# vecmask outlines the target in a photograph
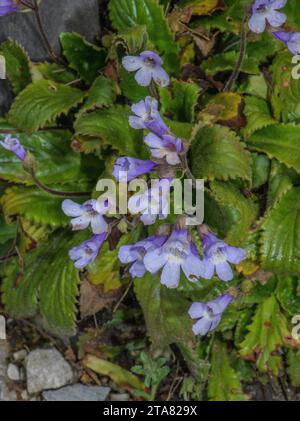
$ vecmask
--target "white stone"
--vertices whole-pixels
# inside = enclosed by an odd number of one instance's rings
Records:
[[[4,316],[2,315],[0,315],[0,340],[6,340],[6,321]]]
[[[37,349],[29,353],[29,354],[26,358],[26,366],[27,388],[29,394],[39,393],[44,390],[60,388],[72,382],[73,378],[73,372],[71,367],[57,350],[53,348],[54,349]]]
[[[7,376],[10,380],[15,381],[19,381],[21,377],[20,375],[20,371],[18,367],[14,364],[9,363],[7,370]]]
[[[16,351],[17,352],[13,353],[13,357],[15,361],[21,361],[25,359],[28,353],[27,352],[25,349],[20,349],[22,350]]]
[[[94,386],[89,386],[78,383],[70,386],[67,386],[58,390],[51,390],[43,392],[43,398],[47,401],[105,401],[110,391],[110,387]]]

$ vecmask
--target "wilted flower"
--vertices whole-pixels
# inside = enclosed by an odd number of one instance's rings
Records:
[[[169,130],[167,126],[162,119],[158,110],[158,101],[153,98],[149,96],[137,103],[132,105],[131,109],[135,116],[130,116],[129,121],[132,128],[137,129],[146,129],[150,130],[159,135],[168,134]]]
[[[0,143],[6,150],[10,151],[16,155],[23,162],[25,158],[27,153],[23,146],[21,144],[19,140],[11,135],[7,135],[4,140],[5,141],[0,141]]]
[[[204,251],[204,257],[203,261],[204,269],[202,276],[207,279],[211,279],[216,271],[217,275],[220,279],[224,281],[230,281],[233,277],[233,272],[228,262],[233,264],[237,264],[241,262],[246,257],[246,253],[242,248],[238,248],[227,245],[225,242],[217,238],[213,233],[209,231],[208,233],[202,234],[202,239]]]
[[[115,178],[119,181],[130,181],[135,178],[141,175],[146,174],[152,171],[157,165],[156,163],[150,160],[143,160],[127,157],[122,157],[116,160],[114,167],[113,174]]]
[[[10,0],[0,0],[0,16],[4,16],[11,13],[16,11],[20,6],[18,5],[16,1]]]
[[[300,33],[298,32],[282,32],[278,31],[280,32],[273,32],[273,35],[281,41],[283,41],[287,46],[290,52],[295,55],[300,55]]]
[[[192,319],[198,319],[192,328],[195,335],[199,335],[204,336],[209,332],[215,329],[220,322],[223,313],[227,307],[234,298],[229,294],[227,293],[213,300],[206,303],[201,302],[197,302],[193,303],[189,310],[189,314]]]
[[[90,200],[81,205],[71,200],[67,199],[62,204],[62,209],[64,213],[68,216],[73,217],[71,223],[73,230],[81,230],[86,229],[90,224],[94,234],[100,234],[107,231],[108,225],[103,216],[109,209],[103,205],[99,210],[99,205],[96,200]]]
[[[137,71],[135,78],[138,84],[142,86],[149,86],[152,80],[153,79],[160,87],[165,87],[169,85],[170,79],[168,75],[162,66],[163,62],[161,58],[155,53],[151,51],[144,51],[138,56],[127,56],[123,58],[122,63],[124,67],[127,71],[132,72]]]
[[[93,235],[92,238],[84,242],[80,245],[73,248],[69,251],[69,255],[72,260],[75,261],[75,266],[77,269],[81,269],[85,267],[91,263],[95,260],[103,243],[106,239],[107,233],[103,233],[99,235]]]
[[[141,213],[142,215],[140,218],[142,222],[146,225],[150,225],[154,224],[157,218],[162,219],[166,219],[169,213],[169,197],[170,189],[172,184],[172,180],[166,179],[162,179],[160,180],[152,180],[151,188],[147,189],[143,192],[136,193],[129,199],[128,203],[128,207],[129,211],[133,214]]]
[[[165,236],[160,236],[156,235],[148,238],[144,240],[140,241],[133,245],[127,245],[120,247],[119,252],[119,258],[122,263],[126,264],[133,263],[129,270],[130,273],[133,278],[137,277],[139,278],[144,276],[146,269],[143,261],[145,255],[147,251],[152,250],[161,246],[165,242],[166,238]]]
[[[287,18],[285,14],[277,11],[277,9],[284,7],[288,0],[256,0],[252,7],[252,16],[249,21],[249,26],[250,30],[256,33],[261,33],[265,30],[267,21],[272,27],[277,28],[284,24]]]
[[[169,288],[175,288],[179,285],[181,270],[181,268],[189,281],[193,282],[197,281],[197,278],[202,275],[203,267],[195,244],[188,239],[188,231],[185,229],[174,229],[167,241],[160,247],[153,250],[149,250],[146,254],[144,260],[145,267],[150,273],[154,274],[163,268],[161,275],[161,283]]]
[[[180,163],[179,153],[183,152],[183,143],[180,138],[176,138],[170,135],[164,135],[160,137],[152,133],[150,133],[145,137],[144,142],[150,147],[151,151],[153,157],[163,159],[161,158],[165,158],[168,164],[172,165],[176,165]]]

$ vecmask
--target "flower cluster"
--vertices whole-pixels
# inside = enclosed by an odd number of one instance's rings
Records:
[[[252,6],[251,11],[252,15],[249,21],[249,27],[251,31],[259,34],[264,32],[266,28],[267,23],[274,28],[279,28],[287,21],[287,17],[284,13],[277,11],[283,8],[286,4],[288,0],[256,0]],[[300,32],[293,32],[277,31],[272,33],[276,38],[285,43],[292,54],[296,55],[300,55]]]

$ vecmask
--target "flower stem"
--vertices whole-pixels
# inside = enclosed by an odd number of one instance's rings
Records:
[[[189,167],[187,158],[187,154],[185,153],[183,154],[182,154],[180,158],[181,158],[182,168],[187,177],[192,180],[193,187],[196,187],[197,183],[197,181]]]
[[[223,92],[230,92],[235,84],[241,70],[244,60],[246,51],[247,41],[247,27],[246,23],[248,18],[248,13],[245,13],[242,23],[241,27],[240,44],[240,49],[239,56],[234,69],[224,88]]]
[[[41,190],[53,196],[62,197],[83,197],[90,196],[92,192],[71,192],[59,191],[51,188],[43,184],[37,177],[34,170],[30,168],[30,174],[36,186]]]

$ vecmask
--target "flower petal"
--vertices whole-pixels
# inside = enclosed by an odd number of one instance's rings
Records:
[[[164,285],[169,288],[177,288],[179,283],[180,277],[180,264],[172,263],[168,262],[164,267],[161,276],[161,284]]]
[[[148,68],[142,67],[135,75],[135,79],[137,83],[141,86],[149,86],[151,82],[152,78],[152,70],[146,69]]]
[[[244,249],[240,248],[233,247],[229,246],[227,246],[223,248],[223,252],[224,252],[227,258],[227,259],[230,263],[237,264],[239,263],[246,258],[246,253]]]
[[[207,307],[206,303],[198,302],[194,302],[191,306],[188,312],[189,316],[194,319],[197,319],[202,317]]]
[[[255,33],[263,33],[266,27],[266,21],[265,16],[258,13],[254,13],[256,14],[253,14],[248,23],[250,30]]]
[[[68,216],[72,217],[76,217],[81,216],[83,212],[82,209],[82,205],[79,204],[71,200],[67,199],[68,200],[64,200],[62,204],[62,209],[64,213]]]
[[[107,232],[108,226],[107,222],[105,220],[102,215],[98,214],[91,219],[91,224],[92,232],[95,234],[102,234],[103,232]]]
[[[72,226],[72,229],[75,230],[81,230],[85,229],[89,226],[90,222],[90,218],[85,215],[82,215],[82,216],[75,218],[70,221]]]
[[[165,87],[169,85],[170,83],[170,78],[166,71],[161,67],[157,66],[153,71],[153,78],[156,83],[161,87]]]
[[[130,72],[135,71],[141,68],[143,64],[143,62],[141,58],[140,57],[132,56],[126,56],[122,59],[122,63],[125,69]]]
[[[166,254],[162,252],[161,248],[156,248],[158,249],[151,250],[147,252],[144,258],[144,263],[147,270],[148,271],[153,274],[157,272],[164,266],[167,261],[167,256]]]
[[[276,28],[282,26],[285,22],[287,18],[287,16],[283,13],[278,12],[274,10],[272,12],[268,14],[267,19],[270,25]]]
[[[219,278],[224,281],[226,282],[231,280],[232,278],[233,280],[233,272],[228,262],[224,261],[224,262],[216,264],[216,272]]]
[[[211,329],[212,325],[212,321],[206,318],[203,318],[193,325],[192,329],[195,335],[205,336]]]

